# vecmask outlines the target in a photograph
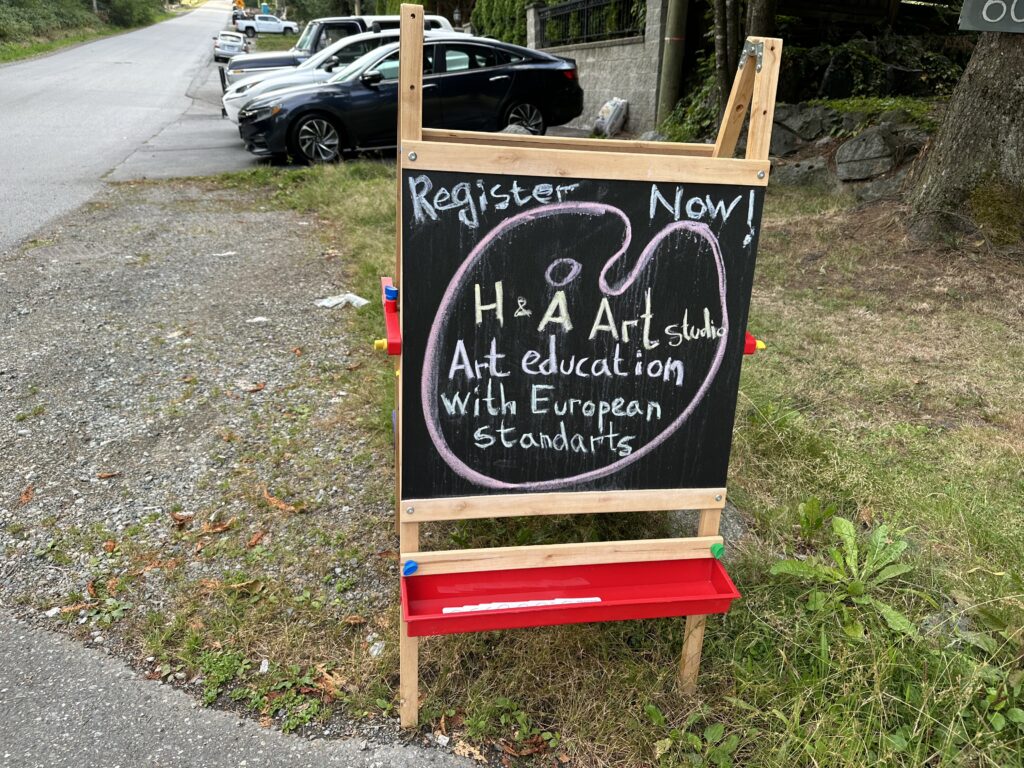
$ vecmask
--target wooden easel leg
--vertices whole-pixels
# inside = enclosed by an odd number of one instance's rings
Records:
[[[696,692],[706,621],[706,616],[687,616],[682,653],[679,665],[679,681],[681,689],[684,693],[691,695]],[[700,510],[699,514],[697,536],[718,536],[722,510],[718,508]]]
[[[678,676],[681,690],[686,694],[691,695],[696,692],[703,641],[706,623],[706,616],[687,616],[683,647],[680,660]]]
[[[402,728],[415,728],[418,724],[418,652],[419,638],[408,636],[406,621],[401,621],[400,638],[400,723]]]

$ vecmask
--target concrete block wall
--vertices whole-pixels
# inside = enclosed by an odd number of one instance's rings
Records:
[[[527,46],[576,60],[581,86],[584,92],[584,107],[582,115],[568,125],[575,128],[591,129],[601,106],[612,97],[625,98],[629,103],[629,117],[625,130],[638,134],[655,128],[662,55],[664,0],[647,0],[645,35],[615,40],[545,48],[544,31],[537,12],[539,6],[527,7]]]

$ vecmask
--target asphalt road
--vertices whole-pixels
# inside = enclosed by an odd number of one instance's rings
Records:
[[[210,82],[213,34],[224,27],[229,15],[229,0],[212,0],[195,11],[157,25],[0,68],[0,93],[3,111],[0,160],[0,252],[4,252],[55,217],[84,203],[100,189],[104,177],[170,126],[180,124],[196,103],[192,96]],[[235,163],[253,164],[230,126],[207,108],[204,112],[207,133],[215,132],[224,145],[222,153]],[[176,152],[176,173],[188,176],[210,168],[209,152]],[[197,146],[194,138],[176,144],[174,149]]]
[[[118,660],[84,648],[62,636],[23,625],[5,611],[0,613],[0,766],[16,768],[239,768],[313,768],[470,768],[474,763],[439,750],[403,745],[369,745],[361,741],[306,740],[263,727],[228,712],[199,708],[191,697],[168,686],[145,680]]]

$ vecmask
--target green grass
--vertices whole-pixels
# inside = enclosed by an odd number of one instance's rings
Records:
[[[268,34],[260,34],[255,39],[255,45],[252,52],[263,52],[289,50],[295,45],[298,38],[294,35]]]
[[[39,38],[0,42],[0,63],[6,63],[54,52],[75,45],[89,42],[103,38],[132,31],[132,28],[124,28],[98,23],[94,26],[84,27],[71,30],[62,30],[51,39]],[[152,23],[157,23],[176,17],[174,13],[159,13]]]
[[[533,754],[537,766],[561,759],[582,766],[1018,766],[1024,753],[1024,578],[1024,419],[1020,414],[1019,373],[1024,367],[1024,323],[1014,310],[1024,292],[1024,272],[998,257],[906,248],[898,209],[856,208],[842,195],[770,190],[749,327],[769,348],[744,362],[731,462],[730,495],[746,513],[750,538],[730,544],[729,570],[744,596],[729,614],[709,619],[698,696],[685,697],[674,682],[684,623],[674,620],[623,622],[432,638],[421,646],[422,727],[448,729],[458,740]],[[135,630],[168,668],[215,672],[207,698],[227,695],[293,729],[326,717],[331,706],[361,719],[393,714],[397,682],[397,584],[387,606],[352,602],[362,583],[394,580],[394,563],[379,554],[396,548],[390,523],[391,474],[377,469],[390,455],[391,366],[368,346],[383,326],[377,303],[345,315],[338,333],[352,351],[347,365],[307,365],[251,419],[250,429],[223,437],[238,465],[222,483],[225,499],[248,498],[249,510],[234,530],[209,543],[199,558],[234,570],[212,585],[174,570],[171,607]],[[358,162],[299,171],[264,168],[206,183],[254,194],[271,205],[315,215],[326,253],[352,291],[375,298],[379,276],[394,270],[394,169],[389,163]],[[619,515],[569,519],[462,523],[429,534],[427,548],[647,536],[663,531],[662,517]],[[865,552],[871,535],[907,545],[894,560],[899,572],[861,590],[853,576],[770,573],[781,559],[826,564],[850,551]],[[336,522],[279,513],[255,487],[266,482],[273,497],[315,511],[317,488],[355,480],[358,517]],[[303,391],[350,391],[344,416],[303,404]],[[334,436],[353,446],[343,467],[329,464],[314,451]],[[301,567],[309,582],[297,587],[280,574]],[[881,602],[909,619],[908,628],[863,597]],[[386,641],[382,655],[368,654],[370,633]],[[268,680],[253,671],[263,657],[275,662]],[[258,527],[272,533],[256,547],[244,543]],[[359,569],[337,573],[332,564],[352,558]]]

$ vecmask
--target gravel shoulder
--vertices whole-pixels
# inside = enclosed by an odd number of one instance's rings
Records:
[[[370,345],[350,342],[345,325],[355,308],[319,309],[313,300],[347,291],[344,261],[310,217],[272,209],[256,193],[207,181],[113,184],[85,206],[59,220],[0,260],[0,603],[29,625],[63,630],[87,645],[84,650],[3,616],[5,653],[40,647],[42,656],[4,671],[0,703],[24,714],[4,719],[10,724],[53,716],[64,654],[76,665],[62,685],[96,691],[67,702],[73,713],[97,703],[112,719],[134,718],[135,697],[149,701],[146,717],[159,720],[165,688],[181,688],[207,703],[251,712],[264,726],[298,731],[303,737],[355,736],[371,747],[404,742],[388,702],[397,673],[390,526],[390,456],[385,441],[367,439],[367,426],[387,422],[367,395],[349,390]],[[198,765],[188,741],[174,754],[147,740],[102,764]],[[43,735],[30,730],[11,747],[24,750],[18,764],[52,764],[58,753],[37,751]],[[246,670],[258,680],[244,703],[227,697],[231,682]],[[413,761],[400,749],[383,764],[442,764]],[[172,721],[187,699],[178,698],[161,715]],[[233,716],[210,716],[210,735]],[[87,684],[91,667],[112,685]],[[314,753],[304,752],[289,765],[312,764]],[[344,660],[345,675],[332,670],[331,659]],[[121,697],[112,682],[131,678]],[[256,739],[271,753],[275,736]],[[121,656],[134,671],[104,656]]]

